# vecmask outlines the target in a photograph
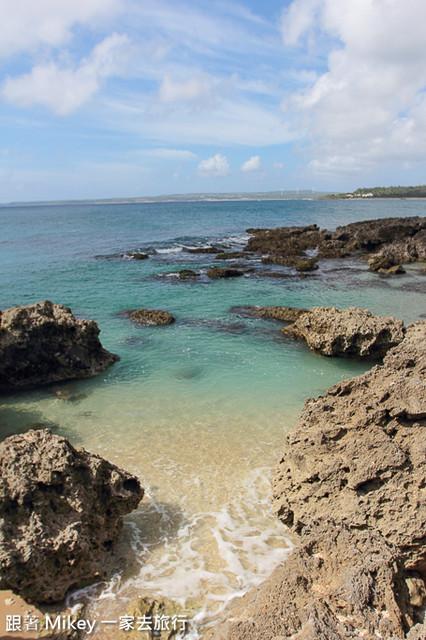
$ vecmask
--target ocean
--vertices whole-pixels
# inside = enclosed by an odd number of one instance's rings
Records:
[[[369,272],[367,262],[356,259],[322,261],[319,270],[309,277],[259,278],[260,259],[251,263],[256,269],[239,278],[212,280],[205,275],[207,268],[219,265],[213,254],[190,254],[186,249],[215,246],[227,251],[241,250],[248,239],[247,228],[316,224],[328,230],[353,221],[392,216],[425,216],[426,200],[381,200],[359,201],[284,200],[270,201],[115,204],[19,205],[0,207],[0,309],[47,299],[70,307],[76,316],[94,319],[100,327],[102,345],[122,358],[99,377],[2,396],[0,407],[0,437],[44,426],[139,476],[147,494],[136,512],[127,517],[117,555],[126,559],[111,571],[111,580],[70,594],[68,604],[87,603],[88,618],[100,621],[91,638],[112,638],[118,629],[102,628],[101,619],[124,616],[130,601],[137,596],[163,596],[179,602],[190,620],[190,640],[198,639],[203,629],[223,617],[234,599],[267,577],[286,556],[293,543],[272,513],[269,482],[284,445],[284,435],[296,422],[306,398],[319,395],[336,382],[366,371],[373,363],[317,356],[303,344],[284,338],[277,322],[247,317],[229,309],[240,305],[335,306],[342,308],[353,305],[410,322],[424,314],[424,276],[417,265],[408,265],[406,274],[389,279]],[[176,316],[176,323],[163,327],[142,327],[131,324],[125,310],[142,308],[164,309]],[[183,268],[198,271],[198,278],[181,280],[176,273]],[[148,252],[148,260],[131,260],[133,252]]]

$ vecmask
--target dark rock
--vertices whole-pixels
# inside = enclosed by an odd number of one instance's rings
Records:
[[[18,306],[0,312],[0,390],[8,390],[45,384],[69,379],[93,377],[101,373],[110,365],[119,360],[118,356],[109,352],[102,347],[98,337],[100,331],[95,321],[75,318],[69,308],[48,301],[44,301],[26,306]]]
[[[315,521],[303,530],[299,547],[293,551],[286,562],[274,570],[270,578],[244,596],[232,611],[229,620],[206,632],[204,640],[334,640],[351,639],[376,640],[380,638],[403,638],[413,621],[404,569],[399,561],[396,549],[387,544],[379,532],[350,529],[339,521],[325,517]]]
[[[369,271],[374,271],[387,270],[393,267],[397,264],[396,260],[394,256],[391,252],[387,251],[381,251],[381,252],[371,255],[368,260],[369,266]]]
[[[340,311],[334,307],[314,307],[307,312],[302,313],[293,324],[282,329],[283,333],[294,338],[304,338],[311,349],[325,356],[382,358],[388,350],[401,342],[404,336],[403,323],[391,316],[387,317],[375,316],[368,310],[351,307]]]
[[[227,278],[243,276],[244,272],[238,269],[228,268],[212,267],[207,271],[206,275],[211,278]]]
[[[167,325],[175,322],[175,318],[168,312],[163,310],[139,309],[140,310],[131,311],[129,315],[131,320],[135,323],[140,325],[149,326],[156,326]]]
[[[283,454],[274,482],[274,503],[276,511],[283,522],[298,532],[315,518],[331,516],[340,518],[350,527],[379,531],[389,543],[397,547],[408,569],[416,570],[426,578],[426,504],[424,498],[424,488],[426,484],[426,321],[419,321],[408,326],[404,340],[385,356],[383,364],[360,376],[337,384],[316,400],[308,399],[296,427],[287,436]]]
[[[245,250],[260,253],[287,257],[292,256],[302,256],[307,249],[315,249],[321,241],[322,233],[317,225],[310,225],[303,227],[280,227],[273,229],[255,229],[248,231],[253,234],[246,245]]]
[[[199,273],[189,269],[184,269],[179,271],[179,277],[181,280],[192,279],[197,277],[200,275]]]
[[[122,527],[122,516],[135,509],[144,494],[138,479],[98,456],[73,447],[65,438],[54,435],[48,429],[9,437],[0,444],[0,588],[9,588],[31,601],[40,602],[61,601],[69,589],[102,579],[105,554],[117,539]]]
[[[135,253],[131,255],[131,258],[134,260],[144,260],[149,258],[149,255],[144,253]]]
[[[189,253],[194,254],[216,254],[220,252],[220,248],[212,246],[214,247],[199,247],[185,250]]]

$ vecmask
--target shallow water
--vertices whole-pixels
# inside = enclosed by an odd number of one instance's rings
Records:
[[[295,423],[307,397],[317,395],[339,380],[364,372],[372,363],[322,358],[280,335],[280,323],[230,314],[231,306],[252,304],[361,306],[411,322],[424,313],[424,278],[417,267],[409,266],[407,274],[391,280],[368,272],[366,263],[356,260],[324,261],[319,272],[308,278],[259,278],[249,275],[238,279],[210,281],[202,275],[196,281],[182,281],[174,275],[178,269],[191,268],[201,273],[217,262],[211,254],[188,254],[184,248],[211,245],[234,249],[244,246],[246,228],[315,223],[330,228],[352,221],[394,215],[424,215],[425,201],[357,202],[285,201],[281,202],[25,207],[0,207],[2,285],[0,308],[47,299],[69,305],[78,316],[94,318],[99,323],[103,345],[121,356],[121,361],[96,378],[3,397],[0,409],[0,433],[2,437],[35,426],[49,425],[53,431],[139,475],[148,494],[137,511],[127,517],[119,551],[127,557],[127,567],[108,582],[72,595],[71,602],[90,601],[90,618],[99,619],[124,616],[129,600],[138,595],[163,595],[178,600],[194,621],[190,637],[197,638],[204,627],[220,617],[231,600],[266,577],[289,551],[283,544],[283,528],[271,513],[269,480],[282,449],[285,432]],[[139,327],[132,324],[122,310],[142,307],[165,309],[176,315],[176,323],[166,327]],[[150,260],[136,261],[126,258],[135,250],[150,252]],[[93,637],[114,637],[118,630],[99,626]],[[60,399],[55,392],[69,393],[69,400]]]

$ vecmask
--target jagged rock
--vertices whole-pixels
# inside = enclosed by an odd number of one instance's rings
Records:
[[[280,227],[273,229],[250,229],[246,231],[252,235],[244,249],[251,251],[272,256],[279,256],[287,258],[293,256],[305,257],[307,250],[316,251],[318,259],[335,258],[342,258],[352,255],[356,252],[376,252],[381,249],[392,253],[396,264],[426,260],[426,218],[417,216],[406,218],[387,218],[357,222],[338,227],[334,232],[319,229],[318,225],[312,225],[301,227]]]
[[[285,322],[294,322],[304,313],[308,313],[308,310],[303,308],[298,308],[279,306],[234,306],[236,307],[231,307],[230,312],[235,314],[269,319],[273,319]]]
[[[93,377],[101,373],[109,366],[118,360],[118,356],[109,352],[102,347],[98,337],[100,331],[95,321],[75,318],[69,308],[49,301],[44,301],[29,305],[10,308],[0,313],[0,390],[8,390],[51,383],[69,379]]]
[[[122,527],[122,516],[136,508],[144,493],[137,478],[98,456],[73,447],[67,439],[53,434],[46,429],[12,436],[0,443],[0,589],[10,589],[32,602],[52,602],[62,600],[69,589],[102,579],[105,554],[117,539]]]
[[[322,233],[316,224],[302,227],[280,227],[273,229],[250,229],[246,232],[253,234],[246,245],[245,250],[260,253],[286,257],[293,256],[302,256],[307,249],[315,249],[320,242],[322,237]]]
[[[207,271],[206,275],[211,278],[226,278],[243,276],[244,272],[240,270],[232,268],[227,268],[213,267]]]
[[[167,325],[175,322],[175,318],[167,311],[161,310],[139,309],[140,310],[131,311],[129,315],[130,318],[134,323],[146,326],[156,326]]]
[[[407,568],[426,576],[426,503],[424,493],[426,476],[426,321],[419,321],[407,326],[404,340],[385,356],[383,364],[358,377],[338,383],[317,399],[308,399],[296,427],[287,435],[284,452],[274,480],[274,507],[282,522],[298,532],[316,517],[337,516],[352,528],[367,528],[381,532],[385,539],[399,549]]]
[[[355,530],[329,518],[323,518],[314,522],[303,530],[299,547],[293,551],[286,562],[275,570],[270,578],[244,596],[230,614],[228,620],[207,632],[203,640],[336,640],[351,639],[376,640],[380,638],[402,638],[413,622],[407,587],[404,580],[405,574],[394,548],[386,543],[379,532]]]
[[[370,311],[355,307],[339,310],[334,307],[314,307],[307,312],[301,314],[291,326],[282,328],[283,333],[292,337],[305,339],[309,347],[322,355],[329,356],[361,357],[382,358],[390,348],[400,343],[404,336],[403,322],[391,317],[374,316]]]
[[[369,259],[368,258],[369,270],[372,271],[387,270],[393,267],[397,264],[396,260],[394,256],[391,252],[382,250],[378,253],[371,255]]]
[[[135,253],[130,257],[134,260],[145,260],[149,258],[149,255],[144,253]]]

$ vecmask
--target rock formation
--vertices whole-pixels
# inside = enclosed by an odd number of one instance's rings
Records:
[[[340,311],[334,307],[313,307],[308,311],[300,314],[293,324],[282,329],[284,334],[295,338],[304,338],[311,349],[325,356],[363,357],[380,358],[384,356],[388,350],[401,342],[404,336],[403,322],[391,317],[375,316],[368,310],[351,307]]]
[[[136,508],[143,495],[143,491],[137,478],[98,456],[73,447],[65,438],[54,435],[46,429],[12,436],[0,443],[0,588],[13,590],[30,601],[51,602],[62,600],[68,589],[102,579],[105,554],[117,539],[122,527],[122,516]]]
[[[426,321],[420,321],[407,326],[404,339],[385,356],[383,364],[360,376],[337,384],[316,400],[308,400],[296,427],[287,434],[284,451],[273,482],[274,505],[279,518],[299,536],[297,546],[283,565],[277,567],[269,579],[247,593],[234,607],[226,621],[211,629],[203,636],[205,640],[362,640],[424,640],[426,625],[420,621],[426,597],[426,502],[425,498],[426,472]]]
[[[132,311],[128,314],[130,318],[134,323],[146,326],[156,326],[167,325],[175,322],[175,318],[168,312],[163,310],[141,309]]]
[[[274,507],[282,522],[298,532],[315,518],[336,515],[352,528],[367,528],[381,532],[387,542],[398,548],[407,568],[418,571],[426,577],[426,502],[424,493],[426,478],[426,321],[420,321],[407,326],[404,340],[385,356],[383,364],[358,377],[338,383],[317,399],[308,399],[296,427],[287,435],[284,452],[274,483]]]
[[[358,222],[339,227],[333,232],[326,230],[322,230],[316,225],[310,225],[302,227],[280,227],[273,229],[248,229],[247,232],[253,234],[246,245],[245,250],[275,257],[279,256],[285,258],[307,256],[306,251],[316,252],[318,258],[322,259],[331,258],[343,258],[359,252],[367,253],[380,252],[391,255],[394,262],[388,266],[400,265],[406,263],[426,260],[426,217],[410,217],[408,218],[387,218]]]
[[[232,611],[227,621],[208,631],[203,640],[333,640],[352,639],[375,640],[379,638],[402,638],[413,622],[408,590],[404,580],[405,574],[397,555],[396,550],[387,544],[379,532],[358,530],[354,531],[330,518],[324,518],[304,528],[298,548],[294,550],[284,564],[276,568],[271,577],[256,588],[246,594]]]
[[[7,390],[50,383],[70,379],[91,377],[101,373],[120,358],[102,347],[98,337],[100,331],[95,321],[75,318],[69,308],[49,301],[45,301],[25,306],[19,306],[8,309],[0,313],[0,390]]]
[[[244,272],[240,270],[233,268],[229,268],[213,267],[208,269],[206,275],[210,278],[215,278],[213,279],[222,278],[227,278],[243,276]]]

